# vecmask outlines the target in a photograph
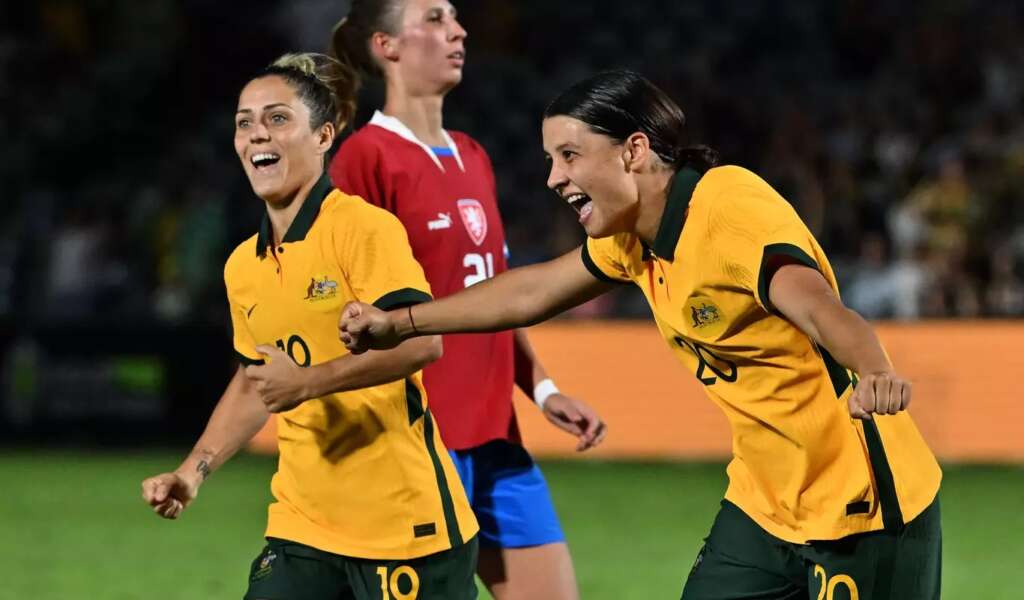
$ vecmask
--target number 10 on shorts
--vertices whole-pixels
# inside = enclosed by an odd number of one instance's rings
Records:
[[[392,570],[389,575],[387,566],[377,567],[376,572],[380,579],[381,591],[383,600],[417,600],[420,582],[417,574],[413,568],[406,565],[402,565]],[[408,591],[402,593],[401,588],[408,585]],[[403,576],[409,581],[407,585],[403,580]]]

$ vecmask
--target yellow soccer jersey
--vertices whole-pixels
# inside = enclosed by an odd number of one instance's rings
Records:
[[[478,528],[457,473],[428,410],[420,372],[405,380],[309,400],[277,417],[280,458],[271,486],[276,502],[270,505],[266,536],[291,540],[344,556],[379,559],[410,559],[450,549],[474,537]],[[225,278],[233,325],[235,350],[245,365],[261,362],[255,347],[260,344],[277,345],[303,367],[326,362],[348,353],[336,330],[341,310],[347,302],[357,300],[385,309],[430,300],[429,288],[420,265],[414,260],[404,228],[392,214],[334,189],[325,175],[318,181],[278,247],[271,248],[270,225],[265,215],[261,231],[237,247],[226,263]]]
[[[936,460],[906,412],[862,422],[851,417],[846,404],[857,378],[773,309],[769,301],[764,266],[772,255],[784,254],[819,271],[838,292],[834,274],[821,248],[791,206],[759,176],[736,166],[723,166],[701,175],[687,168],[675,176],[656,239],[649,249],[631,233],[590,240],[582,247],[582,262],[598,279],[636,283],[646,295],[661,333],[678,359],[704,384],[709,397],[724,410],[733,431],[733,458],[727,469],[730,483],[725,496],[771,534],[789,542],[836,539],[855,533],[894,527],[919,515],[934,499],[942,476]]]

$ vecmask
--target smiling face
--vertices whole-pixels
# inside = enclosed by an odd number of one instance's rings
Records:
[[[608,136],[593,132],[584,122],[568,116],[559,115],[544,119],[542,129],[545,154],[550,162],[550,170],[547,185],[576,210],[581,224],[589,237],[598,238],[633,230],[639,209],[639,194],[634,178],[627,167],[626,148]]]
[[[235,119],[235,149],[256,195],[270,204],[277,205],[290,201],[305,184],[320,177],[323,171],[324,156],[330,147],[334,132],[333,125],[328,123],[315,130],[311,126],[309,108],[286,80],[279,76],[271,75],[251,80],[241,92]]]
[[[464,41],[468,35],[456,18],[456,9],[446,0],[407,0],[402,15],[401,27],[398,34],[390,39],[392,46],[388,56],[397,74],[411,91],[426,93],[445,93],[461,82],[465,53]]]

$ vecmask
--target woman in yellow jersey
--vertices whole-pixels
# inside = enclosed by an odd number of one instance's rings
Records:
[[[452,332],[491,331],[533,324],[629,282],[643,289],[662,335],[677,358],[696,375],[731,423],[734,457],[728,466],[729,486],[721,508],[683,590],[684,599],[939,599],[941,539],[937,493],[942,473],[907,412],[912,386],[895,371],[869,324],[841,304],[834,274],[821,248],[791,206],[757,175],[737,166],[718,166],[717,154],[707,148],[684,146],[684,113],[667,95],[635,72],[613,70],[579,82],[558,96],[545,110],[542,141],[551,166],[548,185],[577,211],[588,238],[582,248],[549,262],[513,270],[442,300],[388,312],[360,302],[347,306],[340,323],[340,337],[353,352],[393,347],[405,339]]]
[[[267,545],[252,564],[247,599],[468,599],[476,597],[477,524],[426,402],[419,369],[441,355],[440,340],[434,335],[386,352],[349,355],[334,331],[344,304],[356,300],[390,310],[429,300],[429,287],[399,222],[392,214],[332,188],[323,168],[336,133],[352,115],[353,97],[341,97],[334,89],[346,89],[337,62],[323,55],[284,56],[249,82],[241,92],[235,119],[235,149],[256,195],[267,205],[259,232],[238,246],[225,265],[225,278],[234,332],[234,348],[243,364],[228,385],[195,448],[176,470],[143,481],[143,497],[161,517],[176,518],[195,499],[201,483],[256,433],[271,413],[277,413],[280,459],[271,486],[276,501],[268,508]]]

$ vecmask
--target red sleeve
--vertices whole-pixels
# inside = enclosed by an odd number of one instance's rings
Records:
[[[336,188],[348,194],[357,196],[394,214],[396,208],[393,195],[384,173],[384,157],[380,147],[372,143],[358,132],[344,141],[333,157],[328,168],[329,177]]]

